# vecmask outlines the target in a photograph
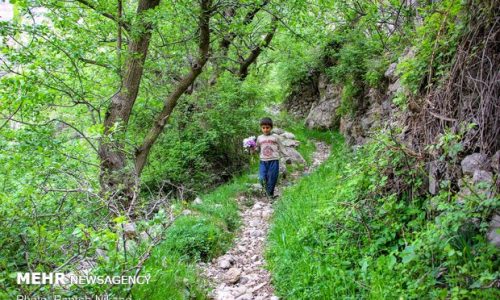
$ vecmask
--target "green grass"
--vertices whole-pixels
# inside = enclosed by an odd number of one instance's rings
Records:
[[[176,252],[169,251],[167,247],[157,247],[153,252],[142,270],[141,274],[150,274],[151,278],[149,284],[134,286],[132,294],[134,299],[170,299],[174,300],[189,299],[207,299],[205,292],[209,285],[199,277],[197,273],[195,264],[186,260]]]
[[[324,203],[331,197],[332,185],[325,184],[327,180],[338,177],[340,173],[339,161],[334,158],[345,154],[341,139],[336,137],[333,146],[333,156],[315,172],[299,181],[298,184],[286,190],[275,208],[275,214],[269,238],[269,250],[267,254],[267,259],[273,276],[273,280],[279,296],[289,299],[309,299],[313,298],[320,299],[329,295],[333,295],[338,286],[344,286],[343,276],[339,276],[336,280],[332,280],[332,273],[337,272],[335,266],[330,264],[329,254],[318,250],[316,246],[321,245],[325,239],[314,232],[317,211],[324,208]]]
[[[410,198],[407,189],[417,191],[419,187],[418,175],[414,172],[418,167],[417,162],[409,161],[410,168],[405,168],[407,161],[404,155],[385,146],[389,141],[379,142],[375,141],[353,152],[345,148],[342,138],[335,133],[331,157],[314,172],[286,190],[276,205],[269,236],[266,256],[276,294],[285,299],[494,299],[500,297],[500,291],[492,287],[499,274],[498,251],[485,240],[488,217],[495,208],[496,199],[478,198],[468,199],[466,207],[459,204],[445,192],[435,197],[423,195]],[[472,217],[476,219],[480,226],[470,226]],[[399,184],[398,189],[391,189],[395,184]]]

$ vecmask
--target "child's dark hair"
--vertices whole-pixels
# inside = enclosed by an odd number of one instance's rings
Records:
[[[267,125],[273,127],[273,122],[271,118],[267,117],[260,119],[260,126],[265,125]]]

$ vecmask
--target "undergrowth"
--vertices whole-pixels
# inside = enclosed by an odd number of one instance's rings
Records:
[[[433,197],[421,191],[422,175],[419,162],[407,156],[387,136],[379,135],[377,139],[353,152],[347,150],[340,136],[335,137],[331,156],[317,171],[286,191],[276,206],[266,257],[277,295],[286,299],[492,299],[500,297],[500,291],[494,287],[499,274],[498,251],[486,241],[487,217],[498,205],[498,200],[479,193],[460,201],[445,189],[439,194]]]

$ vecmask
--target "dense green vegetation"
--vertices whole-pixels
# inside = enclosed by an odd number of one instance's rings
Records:
[[[411,299],[433,298],[444,299],[452,298],[495,299],[500,292],[489,284],[498,277],[498,261],[492,260],[498,251],[484,239],[488,216],[497,206],[496,200],[479,194],[470,195],[464,202],[460,202],[446,190],[435,196],[414,196],[421,186],[424,174],[423,170],[415,167],[415,160],[394,148],[398,146],[386,137],[380,136],[369,144],[353,152],[346,148],[341,137],[337,135],[334,140],[332,156],[319,170],[287,190],[277,206],[269,239],[268,261],[278,295],[286,299],[324,299],[325,295],[337,299],[397,299],[401,297]],[[392,170],[397,170],[397,178],[392,175]]]
[[[14,2],[14,19],[0,22],[0,299],[15,298],[18,294],[41,296],[54,291],[66,296],[90,296],[105,293],[122,297],[131,295],[136,299],[205,299],[208,286],[195,270],[196,263],[217,257],[228,249],[240,224],[236,197],[246,194],[249,184],[256,182],[257,163],[241,147],[242,138],[259,134],[258,120],[285,101],[290,94],[314,73],[325,75],[341,92],[337,116],[345,120],[364,117],[372,92],[384,96],[392,83],[384,74],[391,64],[398,63],[393,75],[401,85],[386,99],[405,120],[375,129],[367,145],[351,149],[337,132],[309,130],[283,111],[275,119],[276,124],[294,133],[301,144],[298,150],[310,164],[316,138],[333,144],[332,156],[320,169],[286,191],[276,208],[267,256],[277,294],[286,299],[396,299],[400,298],[479,299],[498,298],[499,269],[498,252],[485,238],[489,220],[498,210],[498,195],[482,193],[488,187],[476,186],[464,200],[455,170],[461,158],[476,151],[491,154],[498,150],[498,98],[496,70],[490,70],[492,45],[498,35],[499,6],[497,0],[381,1],[349,0],[232,1],[94,0],[61,1],[51,0],[19,0]],[[67,290],[50,286],[16,285],[16,272],[69,272],[88,267],[89,260],[94,264],[92,272],[101,276],[151,274],[150,285],[122,286],[71,286]],[[432,160],[446,165],[437,195],[427,193],[428,163]],[[414,145],[406,145],[398,137],[411,135]],[[136,226],[131,238],[124,228]],[[203,203],[192,202],[198,195]]]
[[[469,196],[458,195],[451,176],[441,183],[441,192],[434,196],[426,192],[428,173],[423,159],[411,151],[395,136],[404,129],[397,127],[373,133],[371,142],[353,151],[348,149],[340,136],[336,137],[331,158],[316,172],[286,192],[277,207],[269,240],[268,261],[278,295],[286,299],[407,299],[491,299],[499,297],[499,293],[495,286],[499,276],[498,250],[487,242],[485,237],[490,216],[498,209],[498,198],[480,191],[485,186],[477,186]],[[328,74],[332,81],[342,86],[342,100],[339,115],[349,117],[360,116],[366,110],[369,88],[384,92],[388,83],[384,75],[390,63],[398,62],[396,73],[403,84],[391,101],[405,111],[419,111],[418,107],[429,91],[435,89],[447,79],[459,42],[467,31],[471,31],[471,15],[482,15],[483,20],[491,17],[490,3],[476,6],[460,1],[438,1],[415,10],[399,10],[401,25],[388,35],[384,35],[378,26],[381,18],[380,6],[362,1],[357,8],[339,5],[339,12],[347,22],[335,29],[329,42],[314,63],[308,66]],[[447,129],[436,137],[434,145],[427,146],[426,150],[435,154],[452,169],[467,146],[464,137],[475,125],[468,124],[453,130]],[[475,7],[475,13],[467,12],[467,7]],[[308,75],[297,74],[299,79]]]

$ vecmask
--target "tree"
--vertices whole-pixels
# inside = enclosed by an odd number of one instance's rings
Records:
[[[247,77],[250,67],[270,43],[277,29],[277,18],[263,8],[270,5],[271,1],[256,1],[251,3],[199,1],[196,7],[189,0],[169,3],[158,0],[139,0],[135,8],[120,1],[112,3],[102,1],[80,0],[64,3],[53,0],[40,0],[20,4],[25,16],[34,15],[34,11],[40,7],[47,9],[44,13],[44,22],[31,22],[26,19],[18,24],[9,24],[4,35],[14,39],[16,44],[4,62],[7,69],[34,85],[44,86],[53,97],[47,97],[43,100],[35,98],[30,111],[37,113],[38,117],[27,122],[22,116],[28,115],[26,102],[20,105],[23,109],[13,112],[7,119],[28,123],[34,126],[46,126],[59,123],[76,131],[96,153],[99,163],[100,196],[108,201],[113,214],[132,213],[139,188],[141,174],[147,164],[149,153],[164,130],[181,96],[186,93],[191,93],[195,82],[206,66],[211,56],[218,56],[212,60],[211,76],[215,81],[224,70],[228,70],[243,81]],[[130,128],[136,126],[136,118],[142,113],[137,105],[139,100],[142,108],[143,99],[151,99],[147,120],[152,123],[145,125],[141,119],[141,130],[132,134]],[[100,136],[89,136],[89,130],[100,131]],[[154,89],[143,88],[143,84],[154,85]],[[39,114],[50,110],[55,111],[50,114]],[[24,39],[31,36],[29,45]],[[86,107],[86,113],[79,108]],[[20,33],[23,37],[15,40]]]
[[[164,128],[178,100],[199,75],[208,59],[210,40],[210,18],[213,12],[212,1],[202,0],[200,4],[200,11],[198,19],[199,36],[198,41],[199,52],[196,61],[192,64],[190,72],[180,80],[165,100],[163,107],[142,143],[135,152],[134,164],[135,168],[127,171],[127,160],[123,142],[118,139],[113,141],[110,136],[120,135],[120,131],[125,131],[138,93],[152,30],[151,24],[143,22],[139,23],[138,37],[130,40],[128,49],[130,53],[125,64],[122,86],[119,92],[112,97],[110,105],[105,115],[104,126],[104,135],[99,148],[99,154],[101,161],[101,169],[100,182],[104,193],[112,193],[120,199],[124,208],[130,212],[134,208],[132,204],[136,197],[136,190],[138,186],[137,179],[140,175],[146,163],[149,152]],[[150,1],[144,0],[139,3],[137,13],[140,14],[159,5],[159,1]]]

